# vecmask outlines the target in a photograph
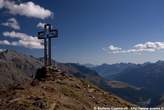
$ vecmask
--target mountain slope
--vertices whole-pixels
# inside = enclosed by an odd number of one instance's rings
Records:
[[[97,73],[97,72],[86,67],[78,64],[71,63],[67,63],[61,64],[63,63],[59,63],[57,64],[59,68],[67,74],[70,75],[74,76],[78,78],[87,80],[100,87],[101,88],[105,89],[106,90],[110,89],[109,88],[109,86],[106,80]]]
[[[20,83],[29,79],[28,75],[29,76],[33,76],[35,73],[37,69],[38,68],[42,66],[42,63],[37,60],[31,56],[27,56],[23,54],[19,54],[15,51],[11,50],[6,50],[2,52],[0,52],[0,86],[1,88],[6,87],[12,84],[12,85],[15,84]]]
[[[124,99],[125,99],[130,102],[136,104],[140,106],[146,107],[150,105],[150,98],[152,95],[150,92],[142,88],[137,87],[133,85],[131,85],[127,83],[119,81],[115,81],[111,80],[113,81],[109,81],[109,84],[111,87],[110,91],[113,91],[111,92]]]
[[[0,53],[0,69],[0,79],[3,79],[1,80],[0,81],[0,87],[7,87],[13,84],[16,84],[21,83],[34,77],[37,71],[35,71],[43,65],[42,60],[43,62],[43,58],[39,59],[35,58],[34,57],[25,55],[12,50],[7,50],[5,51]],[[80,65],[71,63],[57,63],[58,67],[67,74],[83,79],[87,80],[95,84],[104,89],[108,88],[107,82],[99,75],[94,71],[90,69]],[[53,64],[55,64],[55,61],[53,61]]]
[[[0,90],[0,109],[5,110],[93,110],[94,107],[126,107],[135,106],[117,97],[110,93],[104,92],[104,91],[89,83],[84,80],[81,80],[76,78],[72,76],[69,76],[63,73],[59,72],[58,72],[52,68],[48,68],[47,71],[47,75],[43,81],[36,81],[36,80],[32,82],[30,81],[26,82],[23,86],[21,85],[16,86],[8,89],[9,90]]]
[[[113,81],[111,81],[115,83],[114,85],[112,82],[112,84],[104,78],[102,77],[95,71],[78,64],[70,63],[65,64],[59,63],[58,65],[60,69],[64,71],[66,74],[74,76],[78,78],[87,80],[96,85],[100,88],[106,91],[107,91],[111,92],[120,97],[127,100],[128,101],[137,104],[141,106],[146,106],[149,101],[149,96],[151,96],[151,94],[147,94],[147,90],[146,92],[144,89],[133,86],[123,82]],[[122,86],[121,88],[119,87],[118,86]],[[117,88],[116,86],[117,85]]]

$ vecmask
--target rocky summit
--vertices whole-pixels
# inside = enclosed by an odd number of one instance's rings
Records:
[[[93,110],[94,107],[128,107],[135,106],[117,97],[111,93],[104,92],[104,91],[93,85],[85,80],[79,79],[73,76],[70,76],[51,66],[52,67],[43,68],[39,69],[36,76],[34,80],[28,80],[25,82],[21,84],[14,85],[7,89],[1,89],[0,92],[0,110]]]

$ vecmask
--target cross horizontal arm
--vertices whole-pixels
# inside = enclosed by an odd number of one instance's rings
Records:
[[[50,32],[48,36],[50,38],[57,38],[58,36],[58,31],[56,29],[52,29],[51,31],[50,29]]]
[[[38,39],[45,39],[45,33],[46,32],[42,31],[37,33],[39,34],[37,35],[38,37]]]

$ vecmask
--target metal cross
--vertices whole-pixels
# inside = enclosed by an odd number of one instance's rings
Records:
[[[39,32],[38,33],[38,39],[44,39],[44,62],[45,66],[50,66],[51,64],[51,38],[57,38],[58,37],[58,33],[57,29],[52,29],[51,25],[49,24],[45,24],[44,26],[44,30]],[[48,42],[48,47],[47,45]]]

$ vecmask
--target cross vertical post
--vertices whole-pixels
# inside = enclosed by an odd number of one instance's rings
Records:
[[[48,58],[47,51],[47,39],[44,39],[44,62],[46,67],[47,65],[47,56]]]
[[[49,59],[49,65],[51,65],[51,38],[48,38],[49,48],[48,47],[49,51],[48,49]]]

